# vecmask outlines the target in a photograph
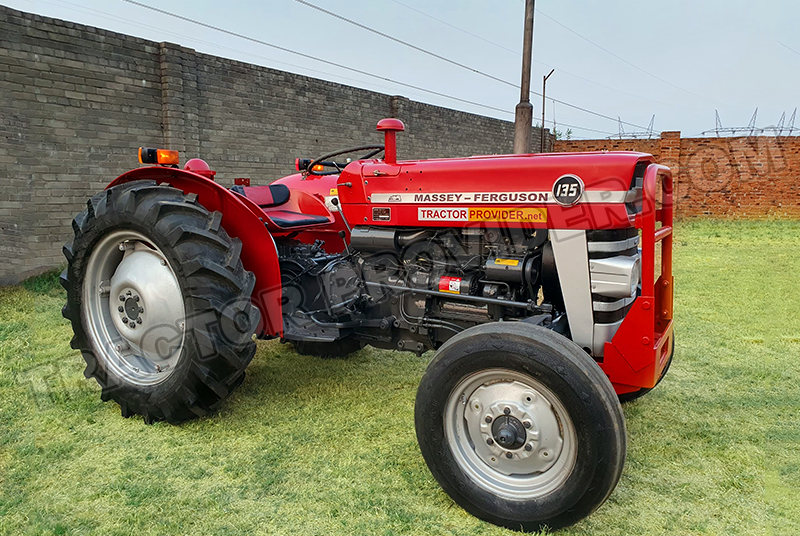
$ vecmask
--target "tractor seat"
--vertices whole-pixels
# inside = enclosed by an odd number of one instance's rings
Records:
[[[271,184],[262,186],[246,187],[240,185],[236,185],[230,188],[230,190],[249,199],[261,208],[268,208],[278,206],[286,203],[290,197],[290,192],[287,186],[280,184]]]
[[[268,212],[269,218],[277,225],[282,228],[291,228],[317,224],[322,224],[329,223],[329,219],[325,216],[315,215],[283,210],[272,210]]]
[[[235,193],[241,195],[257,205],[265,213],[272,225],[278,228],[272,230],[289,229],[331,223],[334,219],[318,213],[322,212],[328,213],[323,202],[302,191],[295,192],[294,196],[290,196],[290,189],[285,184],[272,184],[262,186],[248,187],[236,185],[229,189]],[[307,212],[318,212],[315,214]]]

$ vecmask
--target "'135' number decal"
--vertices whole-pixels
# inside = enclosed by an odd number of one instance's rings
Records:
[[[556,196],[561,197],[563,196],[572,197],[576,196],[578,191],[578,184],[569,184],[563,183],[558,186],[560,187]]]
[[[583,193],[584,187],[582,180],[578,177],[574,175],[564,175],[555,182],[553,188],[553,194],[555,201],[563,206],[570,206],[576,204],[580,199]]]

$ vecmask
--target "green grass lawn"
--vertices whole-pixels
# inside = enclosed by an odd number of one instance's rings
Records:
[[[441,491],[422,461],[413,432],[413,403],[417,384],[431,357],[366,348],[345,362],[303,357],[277,342],[262,342],[243,385],[216,415],[180,426],[145,425],[140,418],[123,419],[116,404],[100,402],[98,385],[83,378],[83,358],[68,346],[72,331],[60,314],[65,295],[52,274],[0,290],[0,534],[95,534],[99,535],[358,534],[513,534],[470,517]],[[677,348],[673,367],[661,386],[641,400],[625,405],[630,449],[624,473],[615,493],[591,518],[559,534],[631,535],[636,534],[800,534],[800,222],[690,222],[678,226],[675,249]]]

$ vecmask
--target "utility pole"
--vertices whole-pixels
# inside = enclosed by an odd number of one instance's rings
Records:
[[[523,56],[520,100],[515,110],[515,125],[514,154],[526,154],[531,152],[531,133],[533,114],[533,109],[529,99],[530,93],[533,28],[535,0],[526,0],[523,46]]]
[[[553,73],[555,69],[553,69],[545,76],[543,76],[542,104],[542,113],[541,138],[541,152],[544,153],[545,151],[545,107],[546,83],[548,79]]]

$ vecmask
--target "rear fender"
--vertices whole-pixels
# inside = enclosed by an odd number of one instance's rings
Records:
[[[196,193],[199,202],[209,211],[219,211],[222,215],[221,224],[230,236],[238,238],[242,243],[241,258],[244,268],[254,273],[256,281],[252,296],[253,303],[261,311],[261,321],[256,332],[262,336],[282,336],[281,290],[280,269],[276,247],[273,238],[264,225],[263,214],[259,207],[244,197],[237,195],[211,180],[197,174],[181,169],[154,166],[135,169],[120,176],[109,184],[107,188],[124,183],[139,180],[153,180],[160,184],[166,183],[187,193]]]

